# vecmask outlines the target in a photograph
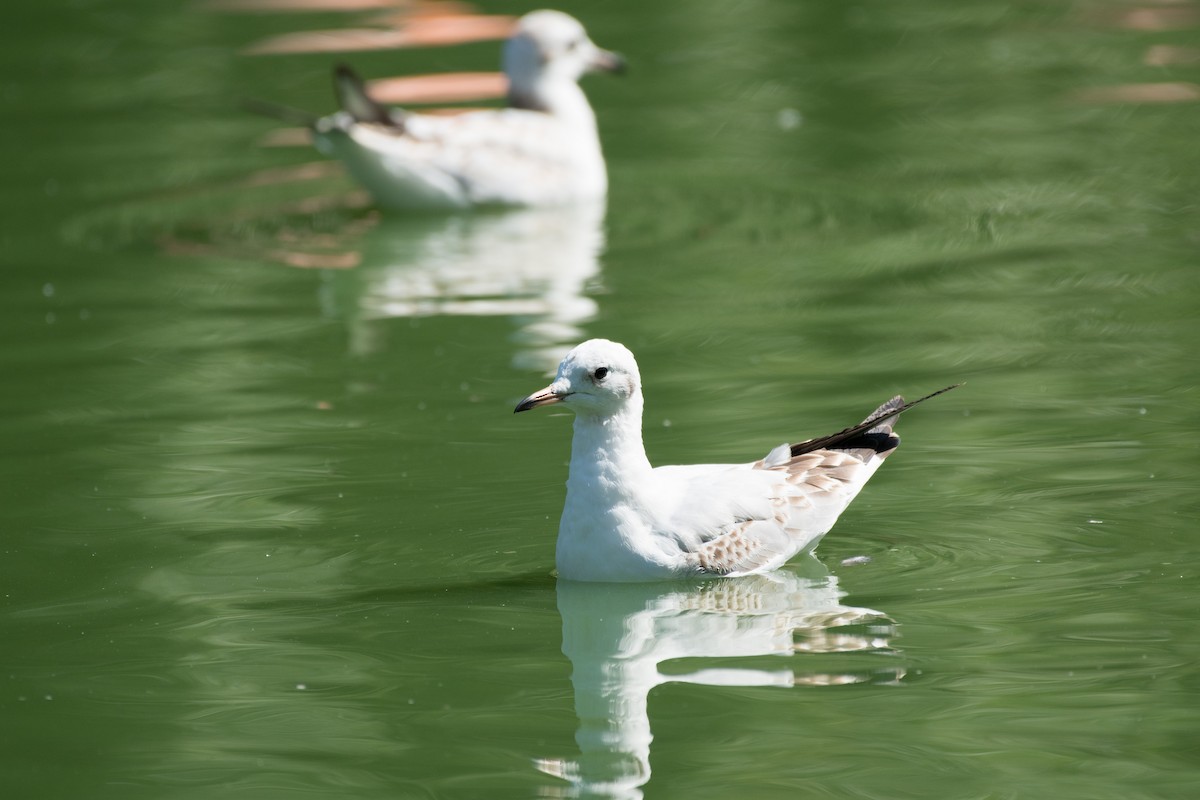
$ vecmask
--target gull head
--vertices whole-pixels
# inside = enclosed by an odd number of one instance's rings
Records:
[[[536,95],[539,84],[543,81],[562,81],[577,82],[583,74],[593,71],[621,72],[624,68],[624,61],[619,55],[599,48],[590,39],[581,23],[565,13],[549,10],[530,12],[520,19],[513,34],[504,47],[503,66],[511,85],[510,92],[515,96]]]
[[[610,416],[622,410],[630,400],[640,396],[641,378],[633,353],[621,344],[603,339],[591,339],[577,346],[564,357],[559,366],[555,380],[548,386],[528,396],[515,407],[514,414],[541,406],[562,403],[580,414],[592,416]]]

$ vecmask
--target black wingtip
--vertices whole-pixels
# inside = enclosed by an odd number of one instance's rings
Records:
[[[924,396],[912,402],[904,403],[902,398],[898,396],[884,404],[863,422],[827,436],[791,445],[791,456],[795,457],[815,450],[833,448],[846,449],[869,448],[880,453],[889,451],[899,445],[899,437],[892,433],[890,427],[884,423],[919,404],[959,387],[962,383],[948,386]]]
[[[842,449],[869,449],[877,453],[886,453],[897,448],[901,441],[899,436],[890,432],[875,432],[869,431],[849,438],[838,443],[837,448]]]
[[[339,62],[334,67],[333,73],[335,94],[341,108],[358,122],[371,123],[400,127],[399,117],[386,107],[370,97],[364,80],[354,69],[344,62]]]
[[[347,62],[337,62],[334,66],[333,71],[333,75],[335,87],[335,91],[340,98],[345,86],[365,93],[365,81]]]

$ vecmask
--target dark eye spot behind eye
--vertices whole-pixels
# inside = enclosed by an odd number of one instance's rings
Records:
[[[594,375],[595,380],[603,380],[609,372],[608,368],[604,367],[600,367],[595,370]]]

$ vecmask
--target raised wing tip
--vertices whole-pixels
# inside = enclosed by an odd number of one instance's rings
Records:
[[[899,437],[891,433],[891,425],[895,417],[921,403],[959,387],[963,383],[957,383],[928,394],[911,402],[905,403],[901,396],[896,396],[882,405],[861,423],[830,435],[791,445],[791,453],[793,457],[819,449],[832,448],[846,449],[857,448],[870,448],[880,453],[887,452],[899,446]]]
[[[335,93],[340,107],[359,123],[372,123],[402,128],[402,115],[395,113],[370,97],[365,82],[359,74],[345,62],[339,62],[334,67],[333,73]]]
[[[902,396],[898,395],[883,404],[864,420],[861,424],[865,425],[872,422],[879,422],[898,415],[928,400],[950,391],[962,385],[962,383],[956,383],[943,388],[919,398],[911,402],[905,402]]]

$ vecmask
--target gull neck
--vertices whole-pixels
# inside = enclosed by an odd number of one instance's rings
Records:
[[[574,425],[569,485],[582,481],[610,488],[631,484],[637,486],[652,469],[645,452],[642,436],[643,399],[639,390],[615,413],[608,415],[577,413]]]

